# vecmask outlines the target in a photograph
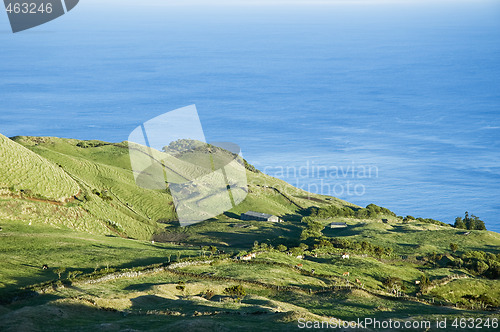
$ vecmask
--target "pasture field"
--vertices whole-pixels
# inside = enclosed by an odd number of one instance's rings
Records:
[[[275,288],[276,284],[294,286],[297,280],[302,288],[307,281],[311,285],[322,286],[321,278],[312,277],[304,278],[292,276],[284,280],[261,276],[271,273],[280,276],[291,275],[288,268],[276,267],[272,270],[259,271],[246,268],[243,264],[226,262],[211,266],[206,264],[194,265],[186,269],[194,273],[187,274],[175,271],[156,272],[132,278],[126,277],[91,284],[76,281],[69,286],[61,287],[28,300],[21,300],[8,305],[0,306],[0,328],[8,332],[21,328],[26,331],[117,330],[180,331],[188,328],[195,331],[204,331],[208,328],[220,331],[229,331],[235,328],[245,331],[258,329],[276,331],[298,330],[298,320],[337,322],[369,318],[375,318],[379,320],[422,321],[433,321],[446,319],[450,322],[457,318],[491,319],[498,317],[498,313],[459,309],[449,306],[433,305],[378,295],[356,288],[323,291],[319,288],[311,292],[299,289]],[[232,299],[224,290],[234,285],[241,285],[247,294],[240,301]],[[225,267],[232,276],[230,280],[214,276],[207,276],[206,271],[219,271]],[[252,276],[259,276],[260,284],[251,283]],[[41,319],[48,319],[41,325]],[[490,332],[496,329],[483,329]]]
[[[0,296],[31,285],[58,279],[57,275],[54,271],[59,268],[65,268],[64,276],[70,272],[79,271],[83,274],[107,268],[123,268],[167,262],[169,258],[196,256],[198,252],[196,248],[157,243],[153,244],[149,241],[126,239],[111,235],[105,236],[41,225],[27,225],[23,222],[17,222],[9,221],[8,223],[0,222],[4,229],[0,233],[0,261],[2,262],[0,270]],[[49,265],[49,270],[43,270],[42,265]]]
[[[214,218],[186,227],[179,227],[170,191],[145,189],[136,185],[130,162],[128,144],[43,137],[16,137],[11,140],[0,136],[0,331],[91,331],[100,330],[203,331],[260,330],[285,331],[297,329],[297,319],[338,321],[362,318],[427,320],[465,318],[499,318],[500,279],[494,279],[500,246],[500,234],[487,231],[467,231],[414,220],[404,223],[402,218],[386,212],[367,219],[337,217],[326,219],[306,217],[313,207],[362,208],[336,198],[310,194],[260,172],[247,163],[248,195],[240,205]],[[278,215],[285,222],[277,223],[240,220],[240,214],[249,210]],[[189,166],[183,161],[177,165],[180,178],[203,173],[203,168]],[[241,285],[247,293],[236,301],[225,292],[226,288]],[[346,228],[329,228],[331,221],[347,222]],[[257,253],[250,261],[237,260],[249,252]],[[450,243],[456,244],[458,249],[452,253]],[[200,156],[187,155],[187,162]],[[341,259],[344,252],[349,253],[349,259]],[[420,286],[419,281],[426,279],[426,285]],[[469,263],[464,255],[472,257]]]

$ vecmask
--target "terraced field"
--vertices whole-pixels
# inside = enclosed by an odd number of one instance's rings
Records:
[[[23,195],[29,197],[58,201],[63,202],[78,194],[79,188],[78,184],[59,167],[54,163],[47,160],[0,134],[0,194],[7,195]]]

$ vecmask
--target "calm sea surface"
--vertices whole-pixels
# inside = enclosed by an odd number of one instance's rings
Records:
[[[500,3],[491,1],[446,2],[429,5],[374,5],[213,7],[209,8],[132,6],[113,7],[82,2],[71,13],[42,27],[16,34],[11,34],[5,12],[0,12],[0,132],[7,136],[34,135],[124,141],[136,126],[162,113],[192,104],[197,106],[208,141],[230,141],[240,145],[245,158],[262,170],[307,190],[334,195],[363,206],[373,202],[401,214],[435,218],[449,223],[467,210],[486,221],[488,229],[500,232]]]

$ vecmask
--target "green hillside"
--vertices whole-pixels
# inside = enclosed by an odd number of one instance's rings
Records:
[[[376,317],[380,319],[417,320],[456,319],[461,318],[494,319],[500,305],[500,234],[483,230],[464,231],[430,219],[404,219],[381,207],[371,204],[365,208],[331,197],[307,193],[280,180],[266,175],[245,162],[249,196],[233,209],[211,219],[186,227],[179,226],[170,192],[166,189],[148,189],[137,186],[130,162],[128,142],[112,143],[48,137],[17,137],[10,139],[0,137],[0,263],[0,331],[141,330],[146,323],[149,330],[183,330],[186,325],[195,331],[208,327],[222,331],[234,329],[284,331],[296,329],[298,318],[322,321],[354,320],[360,317]],[[198,153],[179,152],[169,165],[175,181],[181,182],[207,173],[217,160],[224,163],[232,157],[227,151],[217,150],[211,160],[200,145]],[[278,215],[285,222],[242,221],[239,215],[249,210]],[[166,159],[163,152],[150,150],[137,145],[133,147],[138,153],[150,153],[154,159]],[[238,300],[233,299],[227,289],[239,284],[247,293]],[[237,259],[249,252],[256,254],[249,262]],[[346,227],[330,228],[333,221],[346,223]]]
[[[0,195],[22,196],[63,202],[68,200],[79,193],[79,188],[76,182],[58,166],[54,163],[47,160],[0,134]]]
[[[117,234],[142,239],[150,239],[152,235],[165,227],[164,223],[176,219],[172,198],[166,190],[150,190],[137,186],[131,168],[127,142],[115,144],[97,141],[81,141],[72,139],[50,138],[14,137],[16,144],[11,142],[9,147],[15,147],[19,149],[23,146],[35,153],[42,160],[47,160],[59,165],[80,187],[81,193],[72,206],[67,206],[71,212],[80,211],[79,220],[84,219],[78,229],[103,234]],[[317,195],[308,195],[316,200],[307,199],[308,193],[299,190],[280,180],[268,176],[262,173],[248,170],[249,194],[244,202],[233,211],[236,215],[251,209],[280,215],[295,214],[298,210],[317,204],[336,204],[340,206],[351,204],[335,199],[328,200]],[[177,167],[190,176],[197,176],[201,171],[193,168],[191,163]],[[64,224],[69,227],[77,222],[69,218]],[[279,192],[286,192],[285,196]]]

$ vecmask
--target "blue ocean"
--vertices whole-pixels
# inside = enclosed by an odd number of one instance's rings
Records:
[[[124,141],[138,125],[160,114],[192,104],[196,105],[208,141],[229,141],[239,144],[246,159],[268,174],[279,177],[305,190],[334,195],[362,206],[372,203],[386,207],[401,215],[432,218],[451,223],[467,210],[484,220],[488,229],[500,232],[500,2],[476,1],[393,2],[367,1],[284,2],[280,5],[246,2],[206,6],[170,5],[149,1],[82,2],[67,15],[35,29],[12,34],[5,11],[0,12],[0,132],[7,136],[28,135]]]

